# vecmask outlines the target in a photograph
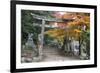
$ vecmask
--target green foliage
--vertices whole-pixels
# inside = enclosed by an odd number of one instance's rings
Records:
[[[33,39],[35,44],[37,44],[38,36],[39,33],[40,35],[41,31],[41,27],[39,26],[35,26],[34,27],[35,23],[42,24],[41,20],[34,19],[32,15],[30,14],[32,13],[40,16],[44,16],[48,18],[52,18],[53,16],[50,14],[54,12],[46,11],[40,11],[34,10],[36,11],[30,10],[21,10],[21,35],[22,33],[21,38],[22,38],[21,41],[22,39],[22,44],[25,44],[26,40],[27,42],[28,35],[29,33],[33,33]]]

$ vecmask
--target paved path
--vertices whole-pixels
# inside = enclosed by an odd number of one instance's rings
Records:
[[[61,54],[60,50],[59,49],[48,46],[45,46],[43,50],[44,56],[43,62],[44,61],[54,61],[63,60],[61,61],[68,60],[78,60],[78,59],[74,57],[70,57],[62,55]]]

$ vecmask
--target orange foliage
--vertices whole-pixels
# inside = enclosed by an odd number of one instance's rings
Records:
[[[90,16],[89,15],[85,15],[85,13],[70,13],[68,14],[64,14],[62,17],[62,19],[73,19],[75,20],[70,22],[66,23],[68,22],[62,23],[58,23],[58,24],[63,26],[64,24],[65,29],[52,29],[48,31],[45,32],[45,34],[47,34],[52,37],[57,39],[60,38],[58,39],[63,39],[65,37],[74,37],[76,39],[80,37],[82,32],[83,26],[86,26],[87,30],[91,29],[90,28]]]

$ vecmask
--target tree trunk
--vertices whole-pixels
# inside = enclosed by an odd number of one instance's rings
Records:
[[[90,58],[90,41],[88,40],[86,45],[86,49],[88,58]]]
[[[81,54],[81,40],[79,36],[79,57]]]
[[[68,41],[68,37],[67,39],[65,38],[64,37],[63,47],[62,45],[62,50],[65,54],[66,56],[69,52],[69,48],[70,48],[68,44],[69,42]]]

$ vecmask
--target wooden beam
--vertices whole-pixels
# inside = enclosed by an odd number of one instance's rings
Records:
[[[47,28],[56,28],[58,27],[54,27],[51,25],[45,24],[44,27]],[[42,27],[42,24],[34,23],[33,26],[37,26]]]
[[[40,16],[32,13],[30,14],[34,17],[33,18],[40,20],[42,20],[42,19],[46,21],[53,22],[66,22],[74,20],[72,19],[63,19],[53,18],[49,18],[44,16]]]

